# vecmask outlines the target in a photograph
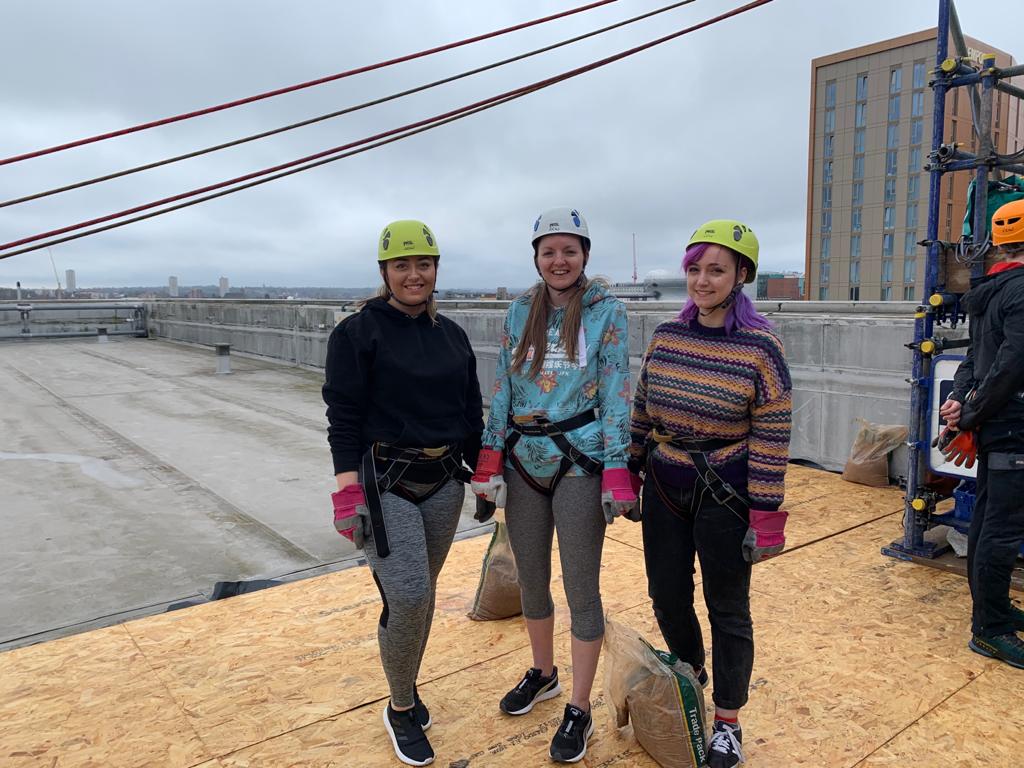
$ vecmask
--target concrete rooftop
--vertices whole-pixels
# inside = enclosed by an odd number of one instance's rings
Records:
[[[126,337],[101,344],[93,339],[4,343],[0,347],[0,505],[5,529],[0,550],[5,589],[0,594],[0,650],[162,611],[171,603],[208,594],[216,581],[283,577],[290,580],[353,564],[359,553],[333,530],[329,496],[334,486],[320,386],[323,374],[292,366],[232,355],[233,374],[216,376],[214,354],[208,349]],[[466,533],[476,525],[469,511],[459,528]]]

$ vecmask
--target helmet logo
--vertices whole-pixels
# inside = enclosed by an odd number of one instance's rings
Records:
[[[403,248],[407,250],[412,249],[415,245],[413,240],[408,240],[408,239],[403,241]]]
[[[571,219],[572,217],[573,222],[576,227],[581,227],[581,220],[579,214],[577,210],[573,209],[570,213]]]
[[[384,231],[382,238],[382,249],[385,251],[388,251],[391,235],[390,229]]]
[[[428,246],[433,246],[434,242],[433,238],[429,230],[424,226],[422,230]]]
[[[742,238],[743,234],[743,230],[740,225],[736,225],[733,229],[733,237],[734,241],[739,242]]]

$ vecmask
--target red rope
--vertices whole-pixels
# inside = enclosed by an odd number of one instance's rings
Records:
[[[412,135],[506,101],[516,98],[593,70],[769,3],[774,0],[754,0],[744,5],[697,24],[592,63],[451,111],[292,161],[194,190],[72,225],[0,245],[0,252],[102,223],[242,182],[251,182],[233,189],[220,192],[184,205],[172,207],[127,221],[58,240],[31,246],[8,254],[0,254],[0,259],[42,248],[157,215],[228,194],[342,158],[322,158],[375,142],[379,145],[389,143],[399,134]],[[276,173],[276,175],[256,181],[250,180]],[[317,161],[300,168],[294,167],[311,161]]]
[[[10,164],[125,135],[209,114],[326,83],[431,55],[492,38],[606,5],[618,0],[597,0],[586,5],[462,40],[328,76],[217,105],[133,126],[116,131],[93,136],[11,157],[0,159],[0,165]]]

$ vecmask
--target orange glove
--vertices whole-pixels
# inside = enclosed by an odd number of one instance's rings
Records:
[[[932,443],[933,447],[937,447],[947,462],[953,462],[956,467],[963,466],[967,469],[971,469],[975,464],[977,457],[977,442],[975,433],[971,431],[963,431],[946,427]]]

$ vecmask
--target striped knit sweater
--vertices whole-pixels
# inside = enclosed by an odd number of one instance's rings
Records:
[[[729,439],[737,443],[708,454],[710,463],[728,483],[746,483],[752,507],[767,510],[778,509],[783,500],[791,427],[791,380],[781,341],[771,330],[740,329],[727,336],[724,328],[706,328],[694,320],[688,323],[675,320],[658,325],[648,348],[636,390],[631,425],[631,456],[641,459],[650,432],[657,424],[661,430],[698,439]],[[677,486],[688,487],[696,481],[696,473],[686,451],[662,443],[652,457],[660,478]]]

